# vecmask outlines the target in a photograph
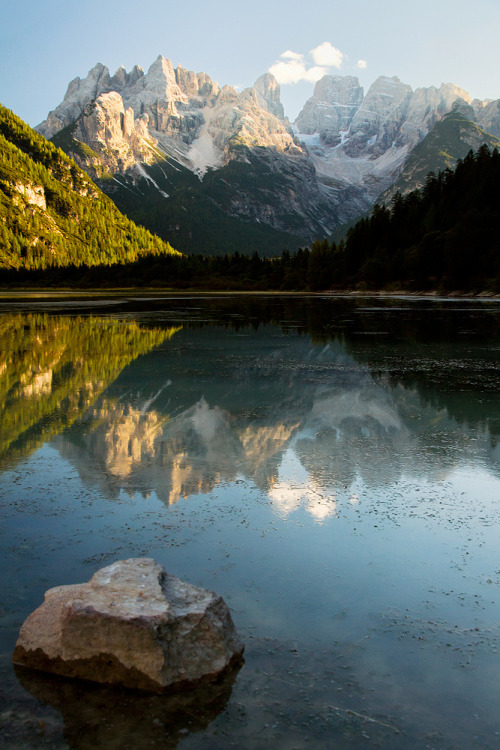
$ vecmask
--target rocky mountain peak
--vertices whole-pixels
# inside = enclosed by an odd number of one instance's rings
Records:
[[[439,93],[443,103],[442,107],[445,112],[449,112],[457,99],[464,100],[467,104],[471,104],[473,98],[464,89],[452,83],[442,83],[439,89]]]
[[[313,96],[318,101],[324,102],[326,104],[345,104],[349,105],[362,102],[363,96],[363,90],[357,77],[353,76],[329,75],[325,75],[316,83]]]
[[[122,64],[115,72],[110,81],[110,89],[118,91],[121,93],[123,89],[134,85],[138,80],[144,76],[144,72],[140,66],[135,65],[129,74]]]
[[[227,84],[225,84],[220,90],[218,94],[217,101],[217,106],[225,103],[236,102],[238,95],[234,88]]]
[[[281,120],[284,120],[284,110],[280,100],[280,87],[274,76],[268,72],[258,78],[254,85],[257,96],[258,102],[261,107],[277,117]]]
[[[414,90],[397,77],[381,76],[372,84],[365,97],[356,77],[324,76],[316,85],[313,96],[307,103],[294,124],[295,130],[306,146],[320,180],[335,191],[334,198],[340,215],[349,221],[349,215],[343,213],[346,204],[356,205],[359,213],[370,208],[381,192],[392,184],[399,174],[412,150],[432,129],[439,120],[457,104],[466,116],[489,124],[488,132],[493,132],[493,123],[497,122],[500,128],[500,110],[493,110],[496,105],[472,102],[467,92],[452,84],[444,84],[438,89],[434,86]]]
[[[214,164],[214,153],[218,153],[219,166],[233,159],[247,159],[239,147],[244,146],[249,148],[262,147],[271,149],[276,153],[286,153],[290,155],[303,155],[302,150],[296,146],[288,121],[284,121],[284,113],[279,97],[279,87],[273,76],[266,74],[257,81],[255,87],[246,88],[239,93],[229,86],[224,86],[212,106],[202,109],[205,123],[193,145],[190,157],[197,166],[197,171],[200,176],[205,173],[208,162],[199,161],[200,154],[205,153]],[[207,150],[207,137],[210,138],[211,148]]]
[[[179,65],[175,70],[175,74],[176,82],[186,95],[194,97],[198,96],[199,92],[199,84],[197,75],[193,71],[189,71]]]
[[[303,230],[328,233],[336,223],[349,220],[370,209],[377,197],[395,182],[414,148],[454,106],[490,134],[500,135],[500,101],[477,102],[459,87],[449,83],[414,90],[395,76],[380,76],[365,93],[356,76],[328,75],[319,80],[291,130],[280,100],[280,86],[269,72],[259,77],[253,86],[239,92],[227,85],[221,87],[205,73],[195,73],[159,55],[146,72],[136,65],[129,74],[122,65],[111,78],[107,68],[99,62],[84,79],[74,78],[63,101],[37,129],[50,138],[68,125],[59,142],[94,178],[114,176],[104,184],[110,192],[131,187],[137,196],[157,190],[156,201],[172,195],[172,179],[165,174],[162,156],[171,169],[174,182],[182,168],[191,171],[202,185],[208,172],[222,170],[232,161],[240,162],[231,169],[240,181],[225,209],[232,215],[288,232],[283,216],[294,214]],[[255,197],[260,174],[272,175],[284,190],[269,191],[266,180],[258,201]],[[222,195],[227,196],[230,191],[221,173]]]
[[[97,63],[89,72],[86,78],[75,77],[69,84],[62,103],[53,111],[49,113],[47,120],[39,125],[36,130],[47,138],[51,138],[56,133],[66,126],[74,122],[81,114],[87,104],[97,98],[100,94],[111,90],[111,81],[108,68],[101,63]]]
[[[99,83],[109,84],[109,70],[106,66],[99,62],[90,70],[87,76],[86,81],[96,81],[94,82]]]
[[[357,78],[352,76],[326,75],[316,83],[313,95],[306,103],[295,123],[295,129],[302,134],[310,134],[319,133],[321,140],[326,144],[333,146],[340,144],[343,136],[349,129],[353,118],[363,101],[363,90]]]
[[[497,137],[500,137],[500,100],[488,101],[478,103],[476,99],[472,104],[473,104],[476,117],[476,122],[486,131]]]
[[[122,97],[117,91],[110,91],[99,95],[96,99],[85,106],[83,112],[73,125],[73,138],[76,143],[84,143],[91,148],[83,156],[76,147],[75,153],[70,152],[94,179],[98,179],[104,167],[111,173],[116,174],[135,169],[138,162],[149,163],[152,159],[152,146],[154,142],[147,129],[147,115],[134,121],[134,113],[131,107],[125,109]]]
[[[198,92],[200,96],[206,98],[211,97],[215,97],[219,92],[220,88],[218,83],[210,78],[210,76],[202,72],[197,74],[198,82]]]
[[[395,110],[403,103],[412,92],[412,88],[407,84],[402,83],[397,76],[392,77],[380,76],[370,87],[363,101],[361,109],[366,112],[371,111],[380,116]]]
[[[128,84],[132,85],[139,79],[145,75],[142,67],[136,64],[132,69],[128,77]]]
[[[116,87],[122,87],[126,85],[128,76],[125,68],[122,64],[115,72],[111,80],[112,84]]]
[[[109,69],[101,63],[97,63],[89,72],[85,79],[81,79],[77,77],[70,82],[64,100],[70,100],[76,98],[82,100],[83,98],[90,99],[96,97],[105,91],[109,90],[111,82]]]
[[[473,106],[465,101],[464,99],[458,98],[453,104],[451,112],[458,113],[464,116],[468,120],[475,122],[475,112]]]
[[[189,71],[179,65],[175,70],[175,75],[177,83],[183,92],[189,97],[193,98],[200,97],[201,99],[208,100],[217,95],[219,91],[219,87],[217,82],[213,82],[209,75],[202,73],[197,74],[193,71]]]
[[[163,96],[167,99],[171,98],[181,100],[186,98],[179,86],[176,79],[176,74],[172,62],[160,55],[159,55],[149,68],[144,80],[144,87],[150,92]]]
[[[361,105],[353,117],[349,131],[349,138],[346,142],[346,153],[353,157],[357,156],[363,151],[369,149],[370,158],[375,158],[383,153],[396,141],[412,91],[410,86],[401,82],[397,77],[380,76],[370,87]]]

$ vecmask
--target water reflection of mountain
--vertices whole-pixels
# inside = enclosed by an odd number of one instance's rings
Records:
[[[117,495],[122,489],[130,493],[139,492],[147,495],[153,491],[167,504],[175,503],[180,498],[194,493],[207,492],[223,481],[231,481],[242,475],[251,478],[264,488],[271,484],[280,462],[281,451],[298,425],[286,421],[286,417],[274,424],[253,424],[245,419],[240,420],[231,413],[202,399],[171,419],[154,410],[146,413],[134,407],[104,400],[87,415],[88,431],[83,432],[76,427],[56,443],[62,455],[74,462],[85,481],[103,486],[107,494]]]
[[[267,492],[280,511],[286,513],[304,503],[318,519],[335,512],[335,494],[359,477],[369,486],[385,486],[403,475],[433,479],[442,477],[467,456],[498,472],[498,456],[487,423],[476,409],[476,398],[464,392],[462,412],[472,416],[468,423],[456,420],[446,407],[446,393],[436,381],[435,390],[427,383],[422,397],[418,370],[410,383],[399,382],[384,364],[384,346],[365,343],[359,357],[353,356],[354,345],[333,340],[315,346],[306,336],[283,336],[279,328],[270,326],[254,334],[248,330],[243,338],[233,332],[224,337],[224,351],[217,351],[217,328],[183,330],[165,358],[156,350],[154,368],[150,358],[144,358],[127,369],[127,383],[119,381],[86,412],[85,418],[56,442],[62,454],[73,462],[87,482],[100,484],[108,494],[115,495],[121,490],[146,494],[154,491],[167,505],[195,493],[211,491],[217,484],[245,476]],[[450,377],[456,364],[441,352],[438,381]],[[409,356],[403,351],[398,361],[401,368]]]
[[[25,314],[0,315],[0,460],[27,454],[52,435],[56,434],[69,425],[93,403],[106,386],[116,378],[123,368],[139,355],[147,352],[170,337],[176,329],[147,328],[138,324],[94,317],[52,316],[37,313]]]
[[[482,425],[492,435],[500,435],[500,419],[495,418],[495,394],[499,391],[500,307],[498,301],[436,299],[294,296],[214,296],[168,298],[156,301],[149,299],[141,306],[140,300],[133,300],[134,311],[150,320],[161,319],[207,330],[215,324],[233,331],[257,330],[267,324],[279,326],[284,332],[309,336],[318,345],[339,341],[356,361],[366,365],[375,376],[388,376],[392,385],[403,384],[408,388],[417,390],[424,401],[434,408],[444,409],[461,424]],[[462,391],[468,392],[472,398],[462,398]]]

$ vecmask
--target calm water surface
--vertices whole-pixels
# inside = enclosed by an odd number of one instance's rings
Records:
[[[500,387],[500,303],[479,301],[197,296],[154,298],[0,302],[0,743],[7,748],[283,748],[487,749],[500,747]],[[244,666],[212,689],[170,699],[87,685],[11,668],[11,655],[21,623],[51,586],[88,580],[97,569],[119,558],[152,556],[172,574],[223,595],[246,646]]]

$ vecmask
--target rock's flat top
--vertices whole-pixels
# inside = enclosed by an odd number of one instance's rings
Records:
[[[152,617],[164,615],[170,611],[171,607],[164,595],[161,584],[165,574],[164,569],[152,560],[144,558],[119,561],[96,572],[88,583],[70,587],[57,587],[46,592],[45,599],[59,596],[68,588],[74,590],[75,603],[80,600],[83,606],[88,597],[93,607],[103,614],[127,617]]]
[[[160,691],[170,686],[186,683],[193,684],[202,679],[214,677],[242,655],[243,647],[236,633],[228,608],[220,596],[181,581],[170,575],[151,558],[139,558],[119,561],[96,572],[88,583],[56,587],[47,591],[42,605],[30,615],[22,626],[13,657],[15,663],[56,673],[101,682]]]

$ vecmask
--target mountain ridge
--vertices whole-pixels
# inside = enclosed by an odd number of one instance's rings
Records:
[[[424,187],[431,173],[435,174],[453,168],[460,159],[464,159],[471,150],[477,152],[484,143],[491,149],[500,149],[500,139],[488,133],[466,117],[458,106],[436,123],[434,127],[412,151],[400,175],[392,187],[379,197],[379,202],[386,203],[398,192],[404,196],[413,191]]]
[[[468,110],[469,118],[489,133],[500,135],[500,101],[474,101],[464,90],[453,84],[414,89],[394,77],[380,76],[365,93],[355,76],[323,76],[293,125],[288,121],[281,106],[279,85],[269,72],[258,78],[254,86],[239,92],[227,85],[221,87],[205,73],[193,73],[159,55],[146,73],[136,65],[129,73],[121,67],[113,75],[99,62],[84,79],[73,79],[63,100],[36,129],[68,152],[127,214],[172,241],[184,252],[219,253],[234,250],[271,255],[326,236],[370,210],[381,195],[387,192],[400,176],[413,150],[457,103]],[[228,228],[226,237],[214,238],[222,216]]]

